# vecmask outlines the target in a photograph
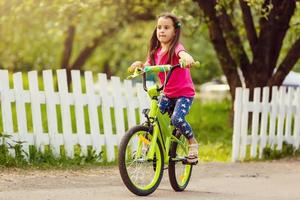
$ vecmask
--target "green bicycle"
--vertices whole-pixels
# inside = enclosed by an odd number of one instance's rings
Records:
[[[174,69],[181,67],[181,65],[179,64],[174,66],[168,65],[146,66],[142,69],[140,68],[136,68],[133,74],[129,77],[132,78],[142,75],[143,79],[143,85],[144,89],[148,94],[151,99],[151,104],[150,109],[144,109],[143,112],[147,120],[143,124],[132,127],[123,137],[119,147],[119,169],[122,180],[128,189],[133,193],[140,196],[145,196],[154,192],[159,185],[162,179],[164,169],[164,165],[167,165],[170,183],[172,187],[175,191],[184,191],[190,180],[193,164],[188,163],[186,158],[188,154],[188,142],[184,135],[170,123],[170,117],[171,113],[162,114],[159,110],[158,105],[158,98],[168,81]],[[168,72],[164,84],[160,87],[156,85],[147,88],[146,83],[146,73],[151,72]],[[199,62],[195,62],[195,66],[199,66]]]

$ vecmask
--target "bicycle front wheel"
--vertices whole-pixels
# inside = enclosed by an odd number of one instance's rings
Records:
[[[188,184],[189,183],[192,172],[192,168],[193,166],[183,161],[186,160],[187,152],[187,150],[188,142],[185,136],[183,135],[178,131],[176,131],[176,137],[184,144],[182,145],[178,144],[177,142],[173,142],[171,146],[170,153],[170,160],[168,170],[170,183],[172,187],[175,191],[184,191]]]
[[[120,144],[119,151],[119,169],[121,177],[124,183],[129,190],[133,193],[140,196],[145,196],[150,194],[154,192],[158,186],[162,178],[163,174],[163,169],[164,165],[163,154],[161,144],[157,141],[154,154],[154,159],[152,160],[147,159],[147,153],[149,149],[151,143],[152,135],[149,130],[149,128],[145,126],[140,125],[132,128],[126,133],[122,140]]]

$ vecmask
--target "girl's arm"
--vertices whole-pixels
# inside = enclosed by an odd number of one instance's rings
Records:
[[[184,62],[185,66],[189,67],[190,66],[195,62],[192,56],[185,51],[180,51],[178,54],[178,55],[180,59],[180,61]]]

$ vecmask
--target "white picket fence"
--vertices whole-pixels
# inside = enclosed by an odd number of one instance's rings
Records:
[[[250,156],[250,158],[261,158],[265,147],[267,146],[273,149],[281,151],[282,149],[283,142],[290,144],[297,149],[299,148],[300,140],[300,88],[296,89],[289,87],[290,88],[280,87],[272,87],[270,94],[270,87],[265,87],[262,92],[260,88],[255,88],[253,101],[249,101],[249,89],[245,88],[236,88],[236,96],[234,104],[234,129],[232,146],[232,161],[242,160]],[[249,119],[249,113],[252,113],[252,120]],[[247,149],[250,149],[250,155],[247,154]],[[251,121],[252,125],[247,123]]]
[[[24,90],[23,83],[23,76],[21,72],[12,74],[13,82],[13,87],[10,87],[9,78],[9,74],[7,70],[0,70],[0,100],[2,121],[3,133],[11,136],[5,141],[12,145],[19,141],[25,142],[22,145],[23,151],[29,153],[29,145],[35,145],[39,151],[45,152],[45,145],[49,145],[54,155],[58,157],[61,155],[60,149],[62,144],[67,156],[71,158],[74,157],[74,146],[79,144],[82,155],[87,155],[87,150],[89,145],[98,155],[105,147],[107,154],[107,160],[111,161],[115,160],[115,146],[118,146],[121,138],[125,132],[125,111],[126,109],[128,123],[127,128],[137,124],[136,117],[137,109],[140,121],[145,120],[141,112],[143,108],[149,107],[149,100],[140,83],[138,83],[134,87],[132,82],[128,80],[121,82],[119,77],[113,77],[109,80],[107,80],[106,74],[98,74],[98,80],[94,82],[92,72],[88,71],[84,72],[85,91],[83,94],[80,71],[71,71],[72,83],[72,92],[69,92],[67,83],[65,70],[57,70],[56,73],[58,91],[55,90],[54,81],[53,70],[46,70],[42,72],[44,91],[39,90],[37,71],[28,72],[28,78],[29,90]],[[26,113],[26,105],[30,105],[32,118],[32,131],[28,131],[28,113]],[[85,123],[84,108],[87,108],[90,128],[90,132],[87,134]],[[71,110],[73,106],[76,122],[76,132],[72,131]],[[61,115],[62,131],[59,132],[58,127],[57,106],[59,106]],[[40,111],[43,104],[46,109],[46,116]],[[47,132],[43,126],[43,120],[47,119]],[[111,111],[113,107],[115,120],[112,120]],[[15,107],[16,119],[13,119],[13,107]],[[99,117],[99,114],[98,110],[101,110],[103,122]],[[10,154],[14,156],[15,152],[10,149]],[[17,130],[14,130],[14,123],[17,123]],[[100,123],[103,127],[103,132],[100,131]],[[112,125],[113,121],[115,121],[115,126]],[[0,142],[2,144],[3,137]]]

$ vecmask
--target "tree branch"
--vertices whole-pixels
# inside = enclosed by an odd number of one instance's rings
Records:
[[[242,11],[243,16],[243,20],[247,35],[247,37],[249,41],[252,52],[256,51],[255,50],[256,45],[258,40],[257,35],[254,24],[250,8],[244,0],[239,0],[241,9]]]
[[[92,44],[93,45],[86,46],[80,53],[77,57],[73,64],[70,67],[70,69],[75,70],[81,69],[81,68],[94,51],[98,45],[100,43],[106,38],[109,36],[111,36],[118,31],[120,27],[118,26],[116,27],[112,27],[107,29],[106,28],[104,33],[99,36],[94,38]]]
[[[281,85],[286,76],[290,71],[296,63],[300,57],[300,38],[297,39],[297,40],[292,46],[288,52],[286,56],[282,62],[279,66],[277,71],[276,72],[273,76],[268,83],[269,86],[276,85]]]
[[[83,66],[86,61],[94,51],[97,47],[105,38],[110,37],[114,34],[119,30],[121,30],[124,25],[125,27],[125,24],[121,22],[120,23],[120,24],[116,26],[105,29],[105,30],[102,35],[99,36],[94,38],[91,46],[86,46],[80,53],[74,62],[70,67],[70,69],[79,69]],[[151,13],[147,13],[149,12],[145,13],[137,14],[130,16],[134,18],[129,18],[127,21],[127,23],[132,23],[130,22],[142,20],[143,21],[147,20],[151,20],[155,19],[155,16]]]
[[[231,56],[225,40],[223,34],[218,18],[217,18],[215,9],[216,1],[214,0],[193,0],[197,2],[199,6],[203,11],[206,17],[208,17],[208,21],[207,22],[209,30],[210,38],[213,44],[215,50],[217,54],[219,60],[221,64],[222,69],[227,79],[230,86],[230,90],[232,98],[234,99],[235,95],[235,88],[241,86],[241,82],[239,78],[237,70],[237,66],[234,60]]]
[[[220,22],[220,25],[225,34],[225,38],[229,47],[230,50],[231,48],[231,52],[235,58],[236,62],[238,62],[241,69],[244,77],[248,80],[248,76],[249,76],[251,72],[249,60],[242,43],[237,30],[236,29],[233,25],[225,9],[223,8],[221,14],[217,16]]]
[[[255,66],[255,71],[258,75],[257,79],[261,82],[256,86],[262,86],[267,84],[268,80],[272,75],[277,62],[282,45],[283,40],[289,27],[289,22],[291,18],[294,13],[295,7],[295,0],[272,0],[273,8],[270,12],[267,19],[263,17],[260,20],[260,35],[258,41],[257,48],[254,54],[253,63],[254,68]]]
[[[74,25],[70,25],[67,30],[67,32],[66,30],[67,36],[64,43],[64,49],[61,60],[61,68],[68,68],[69,66],[70,58],[72,53],[74,37],[76,28],[75,27]]]

